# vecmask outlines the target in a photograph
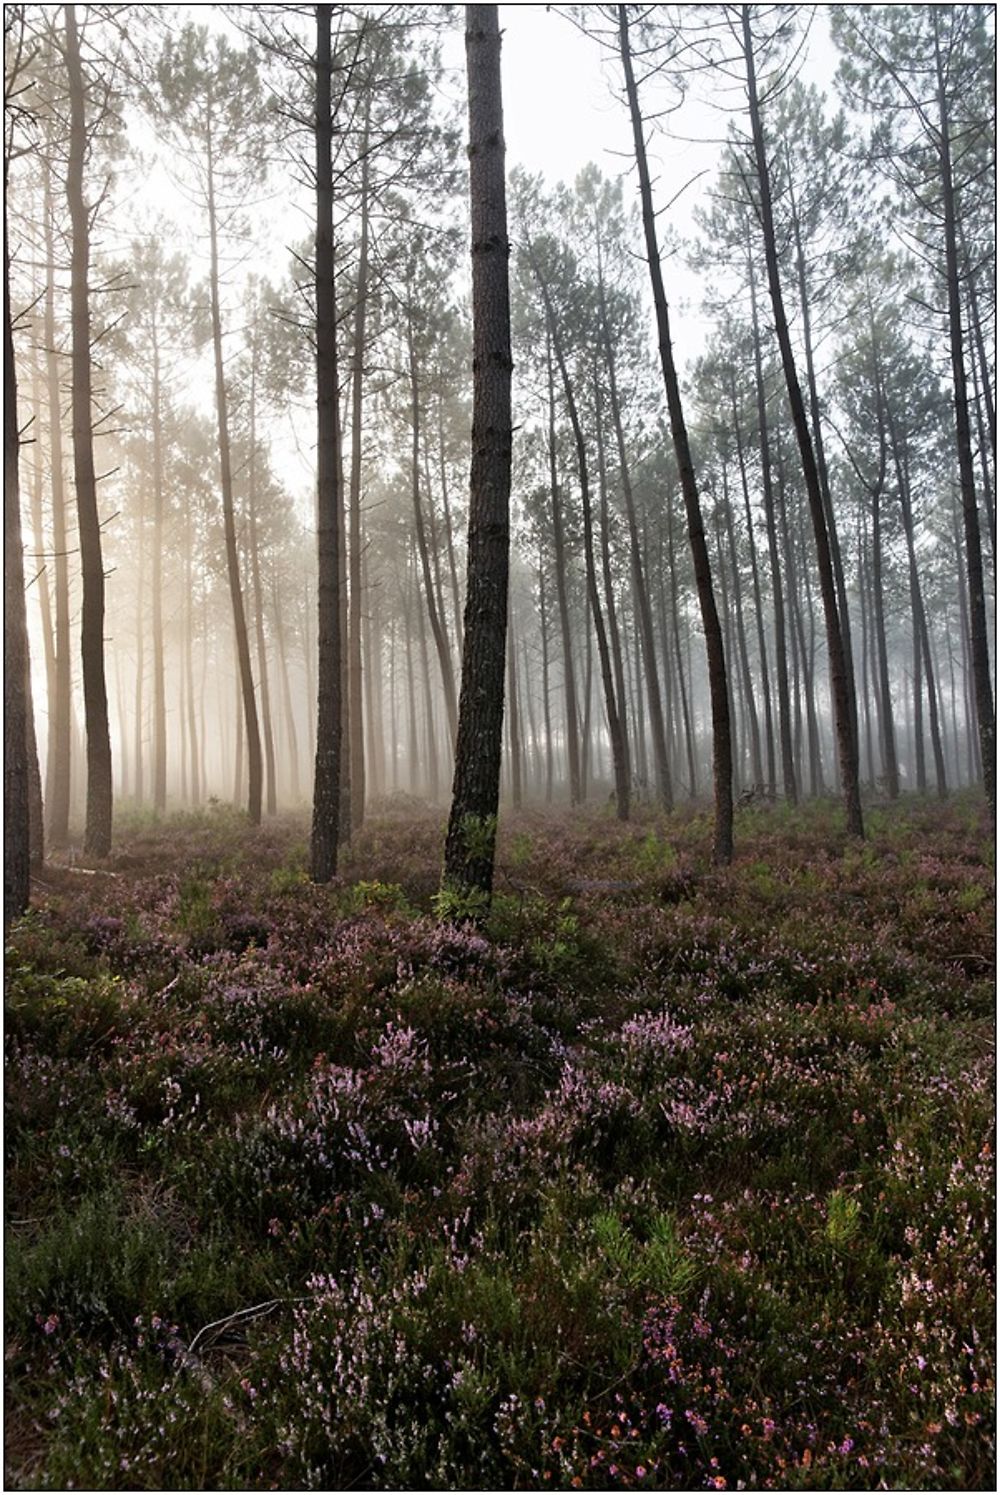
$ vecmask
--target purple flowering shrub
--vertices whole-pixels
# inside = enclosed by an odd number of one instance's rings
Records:
[[[12,930],[7,953],[6,1076],[9,1459],[11,1485],[111,1488],[957,1488],[989,1485],[994,1384],[993,895],[982,807],[964,797],[877,812],[865,846],[846,845],[829,806],[748,812],[732,869],[710,866],[708,819],[696,810],[622,826],[611,817],[527,813],[501,830],[494,911],[482,931],[440,924],[429,913],[440,861],[441,818],[428,812],[372,816],[345,856],[340,880],[320,889],[304,877],[304,826],[289,819],[254,831],[223,810],[123,836],[108,879],[54,867],[42,902]]]

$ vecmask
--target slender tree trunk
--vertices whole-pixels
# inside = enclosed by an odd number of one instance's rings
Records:
[[[412,436],[411,471],[411,488],[415,522],[415,532],[428,617],[437,655],[442,683],[450,742],[454,744],[457,731],[457,713],[454,675],[449,644],[441,615],[438,608],[432,575],[426,524],[420,489],[420,414],[418,369],[412,322],[410,317],[407,323],[407,337],[410,379]]]
[[[228,402],[224,374],[219,277],[218,234],[214,179],[214,152],[212,128],[212,98],[210,92],[206,104],[207,172],[207,207],[209,223],[210,261],[209,282],[221,488],[228,581],[234,624],[235,641],[248,756],[248,816],[252,825],[260,824],[262,806],[263,768],[262,750],[237,543],[228,416]]]
[[[749,730],[751,769],[755,789],[759,791],[765,785],[759,717],[756,705],[743,610],[743,590],[739,573],[736,543],[732,512],[729,500],[727,480],[724,469],[723,478],[725,492],[723,506],[734,592],[736,637],[741,669]]]
[[[682,648],[678,600],[678,591],[673,530],[673,516],[672,507],[668,500],[667,511],[667,536],[671,615],[675,662],[677,672],[688,773],[688,792],[691,799],[697,798],[698,790],[698,777],[693,728]]]
[[[273,817],[277,811],[277,799],[275,749],[265,631],[263,588],[259,552],[259,539],[257,517],[256,451],[256,347],[252,356],[249,421],[248,519],[251,577],[254,605],[254,615],[260,698],[260,713],[263,729],[265,772],[266,813]]]
[[[598,479],[602,577],[607,617],[607,627],[618,707],[625,775],[631,785],[633,768],[627,724],[625,678],[611,564],[610,522],[603,424],[600,407],[600,392],[595,366],[594,375],[594,425],[598,463]]]
[[[747,546],[750,563],[758,650],[764,711],[764,731],[767,768],[766,787],[768,795],[773,798],[776,787],[776,764],[774,731],[767,651],[764,625],[763,608],[745,453],[737,402],[734,373],[730,380],[730,391],[733,431],[735,437],[747,533]],[[759,359],[759,345],[754,350]],[[761,383],[757,387],[761,392]]]
[[[195,697],[193,647],[193,611],[194,607],[193,558],[190,505],[190,497],[186,510],[185,554],[184,647],[184,664],[187,686],[186,696],[187,712],[187,732],[190,760],[190,802],[196,807],[201,803],[203,788]]]
[[[301,795],[299,773],[299,750],[292,695],[284,624],[275,580],[272,575],[271,608],[275,629],[282,686],[282,694],[288,750],[289,771],[288,780],[293,805],[298,805]]]
[[[511,779],[512,805],[515,810],[520,810],[523,802],[523,755],[516,661],[516,638],[512,608],[508,602],[507,692],[507,714]]]
[[[915,646],[923,653],[924,675],[927,682],[929,727],[935,764],[936,790],[939,797],[944,798],[947,792],[947,781],[935,686],[937,672],[932,658],[928,628],[919,577],[907,466],[892,414],[891,408],[887,407],[887,422],[907,550],[909,587]]]
[[[341,506],[341,472],[338,409],[339,392],[334,268],[331,77],[331,5],[316,6],[317,33],[316,68],[316,221],[315,244],[317,393],[318,674],[316,748],[311,845],[311,874],[314,882],[328,882],[337,874],[341,789],[341,662],[339,520]]]
[[[869,615],[867,569],[865,558],[867,539],[859,522],[858,545],[858,585],[860,606],[862,689],[865,761],[867,768],[866,781],[871,788],[875,783],[875,774],[871,725],[872,707],[872,695],[869,684],[869,630],[868,619]]]
[[[947,290],[956,436],[964,528],[970,632],[970,645],[981,765],[986,796],[994,815],[996,806],[994,700],[991,680],[979,520],[976,498],[965,367],[957,236],[957,218],[951,154],[950,121],[938,35],[939,16],[933,11],[937,76],[941,202],[944,222]]]
[[[437,403],[438,431],[439,479],[441,486],[443,515],[444,519],[454,619],[459,658],[463,652],[463,638],[461,598],[448,487],[443,414],[444,399],[439,396]]]
[[[414,795],[418,793],[419,746],[416,704],[415,675],[413,664],[412,643],[414,628],[413,612],[409,604],[413,594],[412,586],[408,591],[407,605],[404,619],[409,737],[408,749],[410,793]],[[419,599],[415,604],[419,609]]]
[[[46,805],[48,842],[52,847],[63,847],[68,843],[71,794],[72,680],[69,573],[59,360],[55,345],[54,276],[54,211],[52,199],[50,158],[47,150],[43,157],[43,205],[45,220],[46,280],[43,329],[45,347],[52,515],[52,543],[55,572],[55,692],[48,732],[49,744]]]
[[[72,395],[74,465],[83,588],[81,615],[81,649],[87,745],[87,798],[84,849],[90,856],[105,857],[111,851],[113,788],[104,651],[105,584],[93,449],[90,311],[89,302],[90,210],[85,200],[83,188],[86,149],[85,90],[74,5],[66,5],[64,12],[71,127],[66,188],[72,231],[71,281],[73,390]]]
[[[133,742],[135,803],[140,808],[145,798],[145,685],[146,663],[145,645],[146,635],[145,611],[146,597],[145,571],[147,538],[146,531],[146,502],[145,485],[140,485],[136,506],[137,543],[136,557],[135,633],[136,637]]]
[[[781,289],[771,200],[770,179],[759,109],[749,6],[741,7],[749,109],[756,162],[765,253],[774,322],[813,525],[827,637],[831,691],[848,833],[863,839],[864,828],[858,779],[857,745],[846,650],[834,576],[830,538],[816,457],[796,369]]]
[[[551,335],[546,331],[546,344],[548,384],[548,444],[550,479],[550,494],[557,601],[561,634],[566,721],[566,737],[571,807],[583,802],[583,783],[580,735],[573,654],[572,633],[567,586],[567,558],[565,545],[561,494],[558,481],[555,424],[555,387]]]
[[[42,396],[37,358],[32,356],[32,424],[34,439],[31,467],[31,499],[32,533],[36,552],[34,561],[45,669],[47,717],[49,723],[46,774],[46,798],[51,790],[52,768],[52,724],[56,686],[56,659],[53,629],[52,604],[43,508],[44,479],[40,433],[42,425]],[[32,836],[36,832],[32,822]]]
[[[608,324],[603,273],[599,273],[599,298],[602,345],[608,377],[608,392],[619,460],[619,468],[629,534],[631,570],[638,620],[650,721],[658,800],[665,811],[672,811],[673,795],[656,656],[652,612],[640,548],[634,496],[626,450],[614,355]]]
[[[426,748],[425,760],[427,773],[425,788],[426,796],[431,803],[437,805],[440,795],[440,782],[438,748],[436,733],[433,692],[429,662],[426,619],[424,610],[418,606],[419,631],[418,635],[423,691],[425,744]]]
[[[153,545],[151,586],[154,714],[153,719],[153,804],[156,815],[162,813],[166,805],[166,780],[167,746],[163,617],[163,539],[164,517],[162,405],[160,366],[159,331],[154,313],[151,336],[152,374],[151,403],[151,419],[153,450]]]
[[[545,741],[545,799],[547,804],[551,804],[553,796],[554,760],[550,695],[548,620],[544,568],[543,559],[540,552],[538,573],[539,579],[539,609],[541,644],[542,684],[542,707]]]
[[[4,678],[4,931],[28,908],[30,885],[30,844],[28,702],[27,691],[28,649],[19,486],[19,432],[10,294],[10,264],[7,215],[8,159],[5,149],[3,228],[4,275],[3,300],[4,478]]]
[[[819,399],[812,343],[811,318],[806,275],[806,263],[801,238],[799,217],[792,184],[792,171],[788,171],[788,192],[795,251],[795,259],[802,325],[803,354],[816,464],[823,501],[840,621],[849,707],[851,712],[852,732],[857,752],[857,703],[848,599],[826,459]]]
[[[886,445],[881,397],[879,398],[880,454],[880,467],[878,480],[871,492],[872,530],[872,572],[873,630],[877,656],[882,756],[888,796],[893,801],[899,796],[899,777],[889,671],[885,623],[881,499],[883,489],[886,458]]]
[[[788,654],[784,599],[779,556],[771,464],[770,438],[756,297],[756,285],[752,254],[748,244],[748,262],[754,347],[759,449],[771,578],[780,745],[781,750],[783,790],[786,799],[793,804],[797,803],[798,791],[793,747],[788,675]]]
[[[235,754],[233,802],[237,808],[242,802],[246,776],[244,764],[244,747],[245,727],[241,693],[237,667],[237,686],[235,728],[235,737],[236,743]]]
[[[667,302],[662,278],[643,124],[632,64],[627,5],[618,6],[620,52],[625,76],[639,179],[647,257],[657,321],[658,340],[674,447],[687,517],[689,538],[706,646],[712,715],[715,815],[713,854],[716,863],[727,864],[733,859],[732,752],[726,662],[697,487],[672,349]]]
[[[353,333],[353,358],[351,400],[351,458],[349,484],[349,607],[347,650],[348,668],[348,718],[350,775],[350,825],[352,832],[362,827],[365,811],[365,739],[363,713],[362,614],[362,562],[361,507],[363,425],[364,359],[367,331],[369,244],[369,139],[370,95],[366,95],[364,128],[362,142],[358,273]]]
[[[609,645],[597,585],[589,475],[585,444],[573,387],[563,353],[561,335],[548,287],[529,245],[528,253],[543,299],[550,337],[558,366],[575,443],[584,527],[584,553],[588,599],[596,635],[608,726],[611,743],[617,814],[619,819],[628,820],[630,793],[627,750],[622,717],[623,703],[616,700]]]

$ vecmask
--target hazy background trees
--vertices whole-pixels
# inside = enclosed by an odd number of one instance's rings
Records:
[[[629,116],[621,37],[643,40],[636,134],[655,162],[663,130],[684,131],[685,109],[711,100],[718,144],[686,242],[671,228],[680,181],[651,181],[644,229],[642,174],[617,159],[560,183],[510,171],[515,438],[502,793],[512,801],[681,804],[715,791],[718,855],[728,856],[727,797],[841,793],[859,831],[860,797],[991,782],[995,501],[992,18],[979,6],[833,8],[837,100],[800,76],[806,15],[790,6],[589,7],[580,16]],[[25,142],[10,162],[11,317],[22,439],[19,488],[34,719],[49,846],[107,850],[112,802],[129,813],[233,801],[254,817],[307,806],[317,748],[329,735],[317,718],[316,395],[324,387],[336,424],[339,761],[336,841],[392,794],[445,804],[451,785],[463,653],[472,347],[466,185],[457,120],[465,95],[443,63],[461,43],[461,23],[439,8],[329,7],[332,140],[329,190],[336,377],[316,379],[317,295],[310,216],[315,216],[315,13],[283,6],[208,11],[204,28],[161,10],[23,6],[23,51],[7,41]],[[703,334],[693,346],[657,317],[656,262],[667,310],[697,285]],[[673,353],[676,389],[663,385],[663,348]],[[516,80],[505,80],[507,114],[519,108]]]

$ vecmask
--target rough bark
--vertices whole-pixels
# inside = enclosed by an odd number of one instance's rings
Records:
[[[54,280],[55,272],[54,220],[49,155],[47,150],[43,160],[43,200],[45,225],[46,282],[43,323],[47,391],[52,522],[52,547],[54,554],[54,594],[55,690],[49,729],[46,806],[47,839],[52,847],[63,847],[68,843],[71,794],[72,692],[71,639],[68,554],[59,357],[56,348]]]
[[[72,360],[72,408],[74,465],[83,591],[81,611],[81,649],[87,749],[87,787],[84,850],[91,856],[106,857],[111,849],[113,800],[112,767],[104,654],[105,584],[93,449],[90,310],[89,301],[90,209],[84,198],[84,163],[86,148],[85,88],[74,5],[65,6],[65,32],[71,127],[66,189],[72,229],[71,282]]]
[[[341,656],[339,575],[339,512],[341,505],[337,344],[334,268],[331,77],[331,5],[316,6],[317,27],[315,124],[316,188],[315,274],[316,292],[318,618],[318,672],[315,769],[311,842],[311,875],[315,882],[326,882],[336,875],[339,838],[341,731]]]
[[[4,930],[28,908],[30,881],[30,853],[27,670],[27,638],[19,482],[19,442],[16,384],[9,285],[10,273],[7,216],[7,190],[8,164],[5,152],[3,239],[4,263],[3,313],[4,455],[4,736]]]
[[[951,154],[950,122],[943,67],[938,42],[938,15],[934,13],[939,129],[939,161],[942,211],[944,223],[949,332],[953,385],[953,398],[965,544],[971,656],[982,775],[987,798],[994,815],[996,805],[994,700],[991,680],[979,519],[976,496],[965,365],[957,234],[957,216]]]
[[[498,9],[494,4],[466,6],[466,49],[469,93],[469,135],[473,326],[473,422],[464,642],[452,802],[445,845],[444,885],[489,900],[492,889],[502,741],[509,554],[509,508],[512,442],[509,280]]]

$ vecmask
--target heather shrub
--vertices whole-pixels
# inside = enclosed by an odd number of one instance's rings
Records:
[[[669,818],[641,806],[631,827],[604,813],[501,818],[497,895],[484,927],[433,918],[443,824],[432,812],[374,814],[355,838],[338,881],[320,889],[304,878],[304,825],[289,818],[254,831],[225,809],[128,828],[112,860],[116,881],[56,872],[45,902],[11,930],[7,955],[7,1284],[9,1483],[38,1488],[989,1488],[994,1377],[992,878],[982,808],[969,798],[880,808],[866,848],[850,846],[835,804],[741,809],[736,864],[711,867],[709,818],[695,806]]]

